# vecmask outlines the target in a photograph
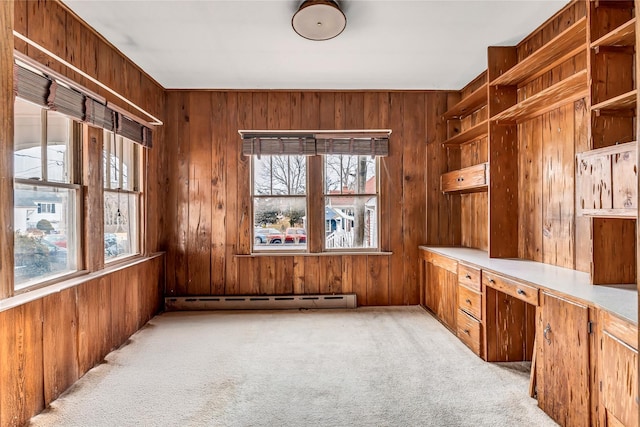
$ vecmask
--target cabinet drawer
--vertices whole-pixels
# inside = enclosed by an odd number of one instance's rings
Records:
[[[458,286],[458,307],[474,317],[479,320],[482,320],[481,313],[481,300],[482,302],[481,294],[470,289],[464,286]]]
[[[475,190],[479,191],[487,187],[487,167],[486,163],[484,163],[461,169],[449,172],[441,175],[441,188],[442,192],[452,192],[469,190],[470,191]]]
[[[481,323],[461,310],[458,310],[457,319],[457,337],[463,342],[476,354],[480,356],[482,336]]]
[[[483,285],[487,286],[536,306],[539,306],[539,293],[537,288],[507,279],[496,274],[482,270],[482,281]]]
[[[458,279],[460,283],[481,293],[481,273],[480,269],[460,263],[458,265]]]

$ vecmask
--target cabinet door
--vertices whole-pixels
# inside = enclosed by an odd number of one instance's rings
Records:
[[[638,426],[638,405],[636,401],[638,394],[638,372],[637,327],[630,323],[614,317],[603,311],[599,311],[598,324],[600,330],[600,342],[598,359],[599,367],[599,382],[602,414],[604,419],[602,424],[609,427],[616,426]]]
[[[546,413],[563,426],[589,426],[590,417],[589,366],[588,308],[543,292],[538,325],[539,330],[537,347],[538,353],[538,371],[537,380],[538,404]]]
[[[437,266],[427,261],[425,270],[427,276],[425,286],[425,305],[447,326],[455,331],[456,326],[457,290],[458,283],[457,278],[457,274],[442,267]]]

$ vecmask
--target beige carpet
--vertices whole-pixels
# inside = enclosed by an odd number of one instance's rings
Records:
[[[510,366],[485,363],[471,352],[427,312],[417,306],[347,310],[167,313],[156,317],[144,328],[133,336],[129,344],[107,356],[105,363],[90,371],[46,411],[32,419],[33,426],[413,426],[555,426],[528,396],[528,373]]]

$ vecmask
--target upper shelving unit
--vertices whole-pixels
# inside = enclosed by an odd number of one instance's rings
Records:
[[[484,120],[463,132],[448,139],[442,144],[446,146],[459,145],[466,142],[470,142],[482,138],[488,134],[488,121]]]
[[[591,110],[599,113],[603,111],[614,111],[618,112],[628,110],[635,111],[637,102],[637,90],[634,90],[599,103],[591,107]]]
[[[587,20],[585,16],[537,50],[492,81],[490,85],[516,85],[520,83],[532,80],[546,71],[550,67],[552,67],[572,57],[586,49],[586,24]]]
[[[501,112],[492,117],[491,120],[513,123],[532,118],[554,109],[569,102],[579,99],[588,95],[587,76],[587,70],[583,70],[547,88]]]
[[[635,29],[636,19],[635,17],[590,44],[592,48],[607,46],[630,46],[635,44]]]
[[[456,104],[443,115],[444,119],[449,120],[449,119],[461,117],[467,115],[482,106],[487,104],[487,89],[488,85],[486,83]]]

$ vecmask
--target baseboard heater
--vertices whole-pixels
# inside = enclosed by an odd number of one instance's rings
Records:
[[[289,295],[239,296],[206,296],[172,297],[165,297],[165,311],[212,310],[251,310],[288,309],[353,308],[357,307],[356,294],[340,294],[338,295]]]

